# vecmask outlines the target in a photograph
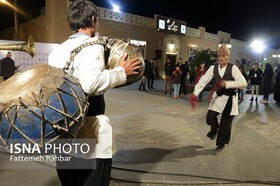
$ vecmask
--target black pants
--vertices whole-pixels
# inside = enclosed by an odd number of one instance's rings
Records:
[[[187,93],[186,87],[185,78],[182,77],[181,79],[180,88],[179,94],[183,93],[184,94],[186,95]]]
[[[67,163],[66,167],[62,167],[65,166],[65,162],[63,166],[63,162],[57,162],[57,173],[62,185],[63,186],[109,186],[110,179],[111,173],[112,159],[86,159],[71,157],[71,162]],[[76,166],[81,166],[82,164],[86,164],[87,168],[91,163],[95,168],[85,169],[65,169],[66,168],[71,168],[67,166],[69,166],[78,167]],[[63,169],[59,169],[61,168],[65,168]],[[79,165],[76,164],[78,163]]]
[[[211,126],[211,131],[213,132],[218,130],[217,140],[216,141],[216,145],[223,144],[229,144],[231,135],[232,122],[234,118],[235,117],[230,115],[230,114],[232,106],[232,96],[230,96],[223,112],[222,115],[220,123],[218,122],[218,118],[217,118],[219,114],[218,112],[212,110],[208,110],[208,112],[206,118],[206,123]]]
[[[148,88],[150,89],[155,87],[153,87],[154,81],[154,77],[149,77],[148,80]]]

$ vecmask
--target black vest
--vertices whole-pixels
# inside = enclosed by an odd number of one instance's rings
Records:
[[[221,78],[221,75],[220,77],[218,70],[219,66],[217,63],[214,67],[214,72],[213,70],[214,78],[214,79],[216,83],[220,83],[221,80],[224,80],[233,81],[234,79],[232,75],[232,69],[233,65],[232,64],[228,64],[226,67],[226,68],[223,78]],[[230,96],[235,95],[236,91],[236,89],[227,89],[223,88],[219,90],[216,91],[218,92],[216,92],[218,96],[225,95],[226,95]]]

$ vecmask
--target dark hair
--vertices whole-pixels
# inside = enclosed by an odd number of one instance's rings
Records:
[[[244,71],[245,70],[243,65],[241,65],[240,64],[239,69],[242,69]]]
[[[94,22],[98,21],[97,20],[98,11],[96,7],[91,1],[85,0],[76,0],[69,6],[67,16],[67,20],[71,29],[76,32],[80,29],[83,28],[87,28],[92,27],[92,19],[94,15]]]
[[[200,65],[201,64],[204,64],[202,63],[206,64],[206,62],[205,61],[201,61]]]
[[[268,69],[272,69],[272,67],[270,63],[266,63],[265,68]]]

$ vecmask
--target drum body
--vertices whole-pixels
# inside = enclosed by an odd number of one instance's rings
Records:
[[[77,80],[70,76],[62,70],[48,65],[38,65],[24,70],[16,74],[4,82],[0,84],[0,110],[1,114],[0,129],[0,146],[8,147],[10,143],[29,143],[38,144],[42,146],[46,143],[51,142],[62,136],[70,138],[75,138],[78,132],[85,121],[85,116],[88,106],[87,99]]]
[[[141,78],[143,75],[145,66],[143,57],[141,51],[135,47],[128,43],[121,40],[115,39],[112,45],[111,47],[110,45],[110,54],[108,60],[108,68],[110,69],[114,69],[118,65],[120,58],[125,54],[123,53],[127,53],[128,57],[127,60],[129,60],[133,58],[139,58],[142,64],[141,66],[142,66],[140,70],[138,75],[133,75],[127,78],[126,84],[120,85],[123,86],[129,85],[136,82],[141,79]]]

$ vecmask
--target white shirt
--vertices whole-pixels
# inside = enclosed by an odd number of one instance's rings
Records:
[[[75,57],[69,68],[68,73],[77,78],[81,85],[84,92],[90,95],[103,95],[107,89],[124,84],[126,81],[126,75],[123,67],[119,67],[109,70],[106,69],[104,58],[104,46],[95,43],[94,45],[88,46],[82,49]],[[90,152],[86,154],[80,153],[76,154],[71,152],[72,157],[73,156],[89,159],[96,158],[112,158],[112,156],[115,152],[112,128],[107,117],[102,115],[87,118],[87,122],[81,131],[85,132],[80,137],[91,146]],[[68,60],[69,60],[71,51],[84,43],[97,40],[97,37],[91,38],[84,34],[79,33],[71,36],[64,42],[54,49],[49,56],[48,61],[49,65],[59,68],[63,68]]]
[[[77,78],[81,85],[84,92],[90,95],[100,95],[104,94],[107,89],[124,84],[126,81],[126,76],[124,68],[119,66],[111,70],[107,70],[105,66],[104,55],[104,46],[96,44],[84,48],[77,54],[70,66],[68,73],[72,75]],[[67,40],[53,50],[49,56],[48,61],[49,65],[60,68],[63,68],[68,60],[69,60],[71,51],[82,44],[95,40],[97,40],[97,37],[91,38],[84,34],[74,34]]]
[[[225,87],[226,89],[237,88],[244,88],[248,85],[245,79],[238,68],[234,65],[233,64],[232,71],[232,75],[234,79],[233,81],[229,81],[229,80],[225,81],[226,85]],[[222,113],[225,107],[228,100],[229,96],[224,95],[220,96],[217,96],[216,91],[213,95],[211,102],[209,106],[209,109],[217,112]],[[214,76],[214,65],[212,65],[207,71],[204,76],[200,78],[199,82],[196,85],[193,93],[197,96],[212,79]],[[232,109],[230,115],[238,115],[238,96],[233,96],[232,103]],[[218,72],[221,78],[223,78],[226,68],[227,67],[220,68],[220,64],[218,67]]]

